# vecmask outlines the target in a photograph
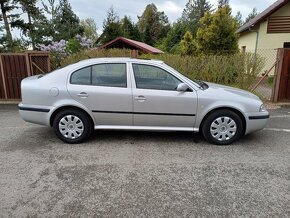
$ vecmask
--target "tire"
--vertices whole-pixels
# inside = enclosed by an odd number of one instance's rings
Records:
[[[60,111],[56,116],[53,122],[53,128],[57,137],[63,141],[63,142],[71,144],[75,144],[80,143],[89,138],[92,132],[93,128],[90,118],[85,112],[75,109],[68,109],[66,110]]]
[[[241,118],[234,112],[230,110],[222,109],[223,110],[218,110],[211,113],[206,117],[203,123],[202,128],[202,132],[205,139],[210,143],[218,145],[228,145],[239,139],[242,136],[243,132],[243,124]]]

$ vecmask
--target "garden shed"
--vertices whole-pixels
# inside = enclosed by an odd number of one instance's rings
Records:
[[[159,54],[164,53],[164,52],[143,42],[137,41],[123,37],[117,37],[117,38],[99,47],[101,49],[107,49],[114,48],[123,49],[138,50],[138,52],[145,53],[155,54]]]

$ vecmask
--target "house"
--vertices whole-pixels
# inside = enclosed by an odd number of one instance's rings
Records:
[[[262,12],[245,24],[238,29],[237,32],[239,35],[239,42],[238,40],[239,48],[243,51],[252,52],[259,55],[265,59],[265,65],[263,69],[262,73],[270,69],[275,64],[277,51],[275,50],[278,48],[290,48],[290,0],[278,0]]]
[[[270,6],[265,10],[252,19],[247,23],[240,27],[237,32],[239,33],[239,45],[240,49],[245,50],[273,49],[282,48],[290,48],[290,0],[279,0]]]
[[[123,37],[117,37],[117,38],[99,47],[101,49],[119,48],[124,49],[138,50],[139,51],[142,53],[146,53],[157,54],[164,53],[164,52],[160,50],[145,43],[133,40]]]

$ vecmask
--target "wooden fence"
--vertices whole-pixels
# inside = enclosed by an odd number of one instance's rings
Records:
[[[50,71],[50,64],[49,53],[45,52],[37,52],[33,52],[17,53],[6,53],[0,54],[0,100],[16,100],[21,99],[21,90],[20,88],[21,80],[26,77],[39,74],[46,73]]]

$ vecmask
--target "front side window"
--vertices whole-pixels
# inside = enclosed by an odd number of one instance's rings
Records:
[[[100,64],[91,66],[75,71],[72,75],[70,81],[71,84],[86,85],[102,86],[115,87],[127,87],[127,78],[126,65],[125,63],[119,64],[111,63],[113,64]]]
[[[140,89],[148,89],[163,90],[167,90],[172,91],[176,90],[178,85],[183,82],[178,79],[166,71],[158,67],[153,66],[149,65],[137,64],[133,64],[133,67],[134,75],[136,83],[136,87]]]

